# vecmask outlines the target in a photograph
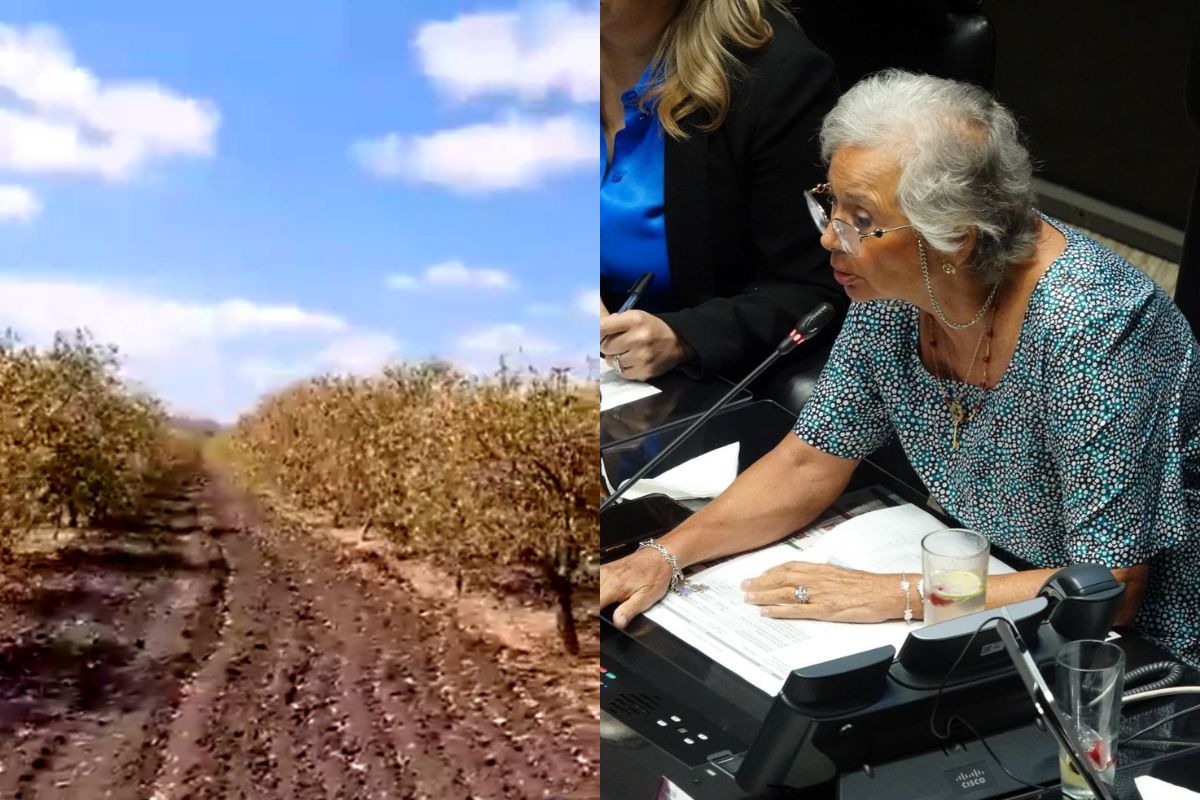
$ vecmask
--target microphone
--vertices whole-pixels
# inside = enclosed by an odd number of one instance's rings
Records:
[[[781,356],[790,352],[797,346],[811,339],[835,317],[835,310],[831,303],[825,302],[813,309],[797,322],[794,328],[776,348],[776,353]],[[775,361],[773,356],[761,365],[750,375],[755,378],[763,369]]]
[[[633,485],[661,463],[702,425],[723,408],[726,404],[779,358],[789,353],[799,345],[810,340],[833,319],[836,313],[832,304],[824,302],[806,314],[768,357],[662,450],[639,469],[626,481],[619,486],[600,505],[601,512],[612,505]]]

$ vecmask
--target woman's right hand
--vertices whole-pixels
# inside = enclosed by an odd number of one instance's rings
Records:
[[[601,567],[601,609],[615,602],[621,602],[612,617],[616,627],[623,630],[631,619],[651,607],[665,595],[670,585],[671,571],[669,564],[661,554],[651,548],[643,548],[623,558]]]

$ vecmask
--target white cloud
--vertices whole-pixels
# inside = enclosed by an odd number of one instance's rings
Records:
[[[70,281],[30,280],[0,275],[0,324],[11,326],[34,342],[49,342],[57,330],[86,326],[99,340],[118,345],[122,351],[136,357],[151,356],[184,350],[194,342],[229,340],[250,335],[305,332],[320,334],[340,333],[349,329],[348,323],[339,318],[290,306],[257,304],[242,298],[207,304],[174,300],[128,290]]]
[[[220,116],[211,102],[182,95],[151,80],[122,80],[104,81],[77,63],[64,38],[53,28],[38,25],[23,29],[0,24],[0,120],[0,168],[18,172],[50,172],[99,176],[109,180],[126,180],[151,161],[174,156],[208,156],[212,154]]]
[[[596,372],[598,359],[591,355],[592,351],[584,346],[563,341],[558,338],[551,340],[540,334],[515,324],[500,324],[459,337],[455,349],[450,352],[446,359],[461,371],[477,375],[494,375],[500,368],[502,360],[509,374],[527,375],[531,372],[546,377],[553,370],[566,369],[576,377],[590,376]]]
[[[330,315],[306,311],[295,306],[277,306],[256,304],[245,300],[235,299],[225,301],[211,306],[176,304],[176,308],[181,309],[204,324],[211,316],[216,322],[209,329],[220,335],[237,336],[255,332],[266,332],[272,330],[300,330],[307,329],[324,332],[338,332],[346,330],[348,326],[344,320]]]
[[[319,350],[316,354],[314,360],[317,370],[327,370],[338,373],[349,373],[359,375],[372,375],[397,358],[402,348],[401,343],[390,334],[362,333],[356,335],[340,337]]]
[[[301,378],[305,373],[309,366],[306,362],[298,360],[286,360],[257,355],[241,359],[236,365],[235,374],[249,383],[256,392],[265,393],[282,387]]]
[[[388,287],[393,289],[405,291],[416,290],[420,288],[420,281],[416,277],[405,274],[394,274],[388,277],[387,282]]]
[[[556,316],[562,314],[564,310],[561,306],[554,304],[536,302],[526,305],[526,311],[529,315],[543,317]]]
[[[555,352],[558,348],[554,343],[526,330],[522,325],[510,323],[496,325],[459,336],[457,346],[465,352],[492,354],[524,352],[530,354],[542,354]]]
[[[368,172],[380,177],[400,177],[413,182],[438,185],[468,193],[479,193],[537,186],[549,177],[595,165],[596,128],[572,116],[558,116],[542,119],[527,119],[514,115],[505,120],[440,131],[426,136],[407,136],[391,133],[376,139],[360,140],[351,146],[351,155]]]
[[[387,284],[390,288],[405,291],[415,291],[423,287],[450,286],[472,289],[512,289],[515,285],[515,281],[506,271],[492,268],[469,268],[460,261],[454,260],[433,265],[424,270],[420,278],[407,274],[394,274],[388,277]]]
[[[430,266],[425,272],[425,278],[428,283],[434,285],[446,285],[470,287],[505,289],[513,286],[512,278],[505,271],[489,268],[470,269],[457,260]]]
[[[121,375],[145,385],[176,411],[228,421],[252,407],[262,392],[319,371],[369,373],[395,357],[402,345],[389,335],[356,328],[342,318],[292,305],[263,303],[240,299],[204,303],[175,299],[148,292],[66,280],[40,280],[0,274],[0,330],[11,326],[24,342],[45,347],[59,331],[88,328],[98,342],[117,345],[123,362]],[[247,350],[266,354],[248,357]]]
[[[447,22],[430,22],[421,27],[413,40],[424,73],[440,88],[458,101],[489,94],[516,95],[524,99],[541,99],[555,92],[564,93],[576,102],[596,101],[599,96],[599,16],[593,11],[574,10],[559,1],[526,8],[517,13],[466,14]]]
[[[588,289],[580,291],[576,298],[574,307],[576,311],[585,315],[599,317],[601,302],[599,289]]]
[[[459,336],[453,344],[454,350],[449,360],[458,368],[466,372],[482,375],[493,374],[499,369],[502,357],[509,372],[524,374],[530,366],[542,372],[546,370],[549,362],[561,349],[558,344],[518,324],[505,323],[475,330]]]
[[[430,21],[420,28],[412,41],[425,76],[439,89],[460,103],[484,96],[507,96],[524,105],[559,94],[576,103],[591,104],[599,99],[599,16],[595,9],[577,9],[562,1],[527,5],[514,12],[465,14],[448,21]],[[349,154],[368,172],[382,178],[402,178],[414,183],[437,185],[469,194],[536,187],[551,177],[594,164],[596,124],[568,114],[523,117],[514,113],[502,119],[424,134],[393,132],[352,142]]]
[[[570,301],[560,304],[540,302],[536,302],[529,304],[524,308],[529,316],[543,317],[557,316],[569,313],[598,318],[600,309],[600,294],[598,289],[580,289]]]
[[[234,368],[237,374],[248,381],[258,393],[275,390],[308,376],[326,373],[368,376],[378,373],[383,367],[397,359],[403,347],[400,341],[388,334],[363,332],[337,338],[313,353],[290,359],[258,355],[242,358]]]
[[[37,197],[30,191],[22,186],[10,185],[0,185],[0,221],[7,220],[13,220],[21,222],[27,222],[40,213],[42,206]]]

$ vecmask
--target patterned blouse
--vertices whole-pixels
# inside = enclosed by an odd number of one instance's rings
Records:
[[[1092,561],[1114,568],[1146,563],[1150,568],[1149,585],[1135,620],[1141,630],[1191,665],[1200,667],[1200,354],[1189,325],[1170,298],[1137,268],[1090,238],[1048,218],[1066,236],[1067,247],[1040,278],[1029,301],[1013,359],[997,384],[987,390],[949,380],[946,393],[974,413],[959,429],[959,449],[952,449],[950,416],[940,381],[920,361],[918,308],[899,301],[854,302],[813,395],[796,420],[795,434],[819,449],[846,458],[864,458],[896,434],[918,475],[950,515],[1036,567],[1056,567]]]

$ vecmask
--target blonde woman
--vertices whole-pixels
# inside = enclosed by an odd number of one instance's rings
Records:
[[[642,272],[656,275],[637,310],[601,316],[601,349],[610,364],[631,379],[649,379],[684,363],[698,370],[734,373],[762,359],[805,311],[826,299],[843,308],[846,300],[832,280],[816,232],[804,222],[804,190],[823,176],[815,135],[823,116],[838,98],[831,60],[807,40],[779,0],[601,0],[601,290],[605,308],[612,311]]]

